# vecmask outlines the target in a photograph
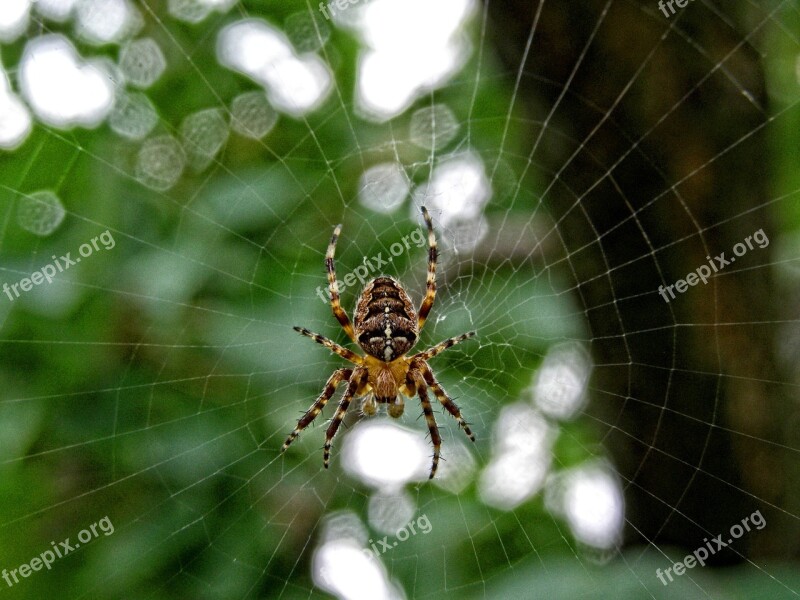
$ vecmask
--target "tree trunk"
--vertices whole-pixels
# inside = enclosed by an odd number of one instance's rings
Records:
[[[777,237],[768,208],[767,104],[756,30],[764,14],[750,15],[733,6],[724,20],[696,2],[667,20],[654,2],[585,2],[578,4],[505,0],[488,3],[493,39],[512,80],[524,62],[519,102],[533,126],[530,131],[532,163],[545,171],[541,179],[552,185],[543,202],[558,228],[589,326],[595,368],[589,417],[597,423],[626,485],[628,543],[676,544],[693,549],[760,509],[769,526],[734,545],[738,553],[764,556],[797,551],[798,521],[770,504],[798,515],[795,497],[782,479],[793,455],[788,437],[785,374],[779,373],[773,356],[778,315],[769,269],[771,247],[753,249],[706,284],[701,282],[666,302],[657,289],[674,283],[724,251],[727,261],[734,246],[761,228],[770,239]],[[741,560],[735,552],[715,554],[718,563]],[[744,42],[748,30],[756,36]]]

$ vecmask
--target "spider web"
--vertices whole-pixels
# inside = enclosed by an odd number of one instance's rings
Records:
[[[730,296],[738,288],[796,298],[796,132],[800,83],[797,3],[741,3],[728,9],[701,0],[666,18],[656,4],[610,1],[582,13],[568,43],[579,50],[556,80],[539,63],[561,55],[544,27],[549,3],[531,3],[519,54],[503,62],[491,29],[492,4],[466,3],[462,22],[453,27],[451,72],[420,84],[405,106],[363,105],[352,90],[365,75],[369,34],[357,29],[361,6],[350,6],[329,22],[311,2],[136,3],[130,31],[108,45],[74,29],[34,11],[21,39],[3,46],[2,62],[16,93],[25,46],[47,34],[65,31],[85,57],[109,56],[127,73],[127,93],[98,130],[34,124],[29,138],[3,156],[2,275],[11,285],[108,230],[116,242],[12,301],[1,296],[4,399],[1,404],[4,490],[0,568],[13,569],[107,516],[115,530],[4,590],[19,597],[43,597],[58,584],[67,597],[213,598],[406,597],[645,597],[795,597],[800,584],[791,567],[751,555],[785,558],[797,552],[776,530],[798,531],[798,509],[792,499],[798,442],[781,428],[750,426],[755,410],[745,400],[764,394],[764,409],[791,423],[798,319],[792,310],[766,315]],[[441,475],[428,483],[431,447],[416,399],[407,400],[404,417],[361,419],[352,409],[334,445],[331,469],[322,470],[323,430],[339,394],[283,456],[281,443],[342,361],[291,330],[298,324],[343,343],[347,341],[326,303],[324,256],[334,225],[344,224],[336,255],[343,305],[350,314],[359,290],[358,269],[398,277],[418,302],[424,294],[426,257],[419,206],[430,208],[439,242],[438,296],[420,343],[426,346],[473,329],[478,335],[430,361],[435,374],[457,402],[479,440],[471,445],[450,416],[435,408],[443,439]],[[314,55],[331,79],[320,106],[302,109],[272,79],[268,105],[261,87],[220,58],[215,46],[226,27],[255,19],[285,33],[299,57]],[[694,159],[677,172],[647,143],[665,122],[721,110],[702,96],[707,82],[724,82],[758,118],[715,148],[686,148]],[[719,211],[693,202],[692,187],[732,154],[756,165],[765,138],[776,154],[770,191]],[[659,36],[595,98],[576,91],[595,46],[613,35],[621,6]],[[634,127],[618,110],[675,42],[701,66],[682,94],[658,107],[650,124]],[[725,269],[652,312],[625,309],[645,298],[661,303],[657,288],[634,286],[641,266],[664,287],[760,229],[769,247],[756,243]],[[766,520],[720,554],[732,570],[695,567],[666,586],[655,576],[759,509]],[[774,371],[733,368],[732,346],[778,339]],[[736,476],[715,462],[721,433],[745,445],[751,477]],[[633,159],[661,176],[637,198],[628,198],[616,176]],[[769,109],[736,60],[743,48],[758,55],[766,69]],[[594,153],[606,127],[618,142],[582,180],[574,171],[584,153]],[[460,4],[406,5],[422,32]],[[655,463],[681,469],[670,494],[647,478]],[[694,378],[701,410],[673,398],[681,383]],[[701,39],[697,20],[710,19],[728,33],[724,41]],[[401,30],[401,24],[397,52],[413,63],[415,32]],[[770,456],[780,461],[785,482],[754,483],[756,470],[770,480]],[[605,222],[595,218],[597,191],[615,200]],[[664,441],[685,434],[697,451],[682,456]],[[590,124],[584,131],[562,111],[578,103]],[[675,218],[666,236],[651,226],[654,213]],[[640,352],[642,339],[661,346],[666,362]],[[716,520],[695,503],[735,506]],[[163,53],[163,74],[150,45],[125,45],[147,36]],[[694,364],[682,362],[682,347],[703,348]],[[719,495],[699,495],[696,487],[709,479]],[[601,351],[609,337],[618,343],[616,357]],[[678,256],[687,261],[682,273],[671,266]],[[720,234],[732,223],[741,237]]]

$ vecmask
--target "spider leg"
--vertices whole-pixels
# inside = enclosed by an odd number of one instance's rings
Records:
[[[437,470],[440,456],[441,438],[427,391],[427,387],[425,381],[419,371],[414,370],[412,376],[416,385],[421,405],[429,430],[434,451],[429,479],[433,478]]]
[[[467,423],[463,418],[459,408],[453,400],[448,395],[436,379],[428,364],[424,363],[420,366],[424,378],[429,387],[433,390],[434,394],[447,411],[457,420],[460,426],[471,441],[475,442],[475,437]]]
[[[322,345],[343,358],[355,364],[359,365],[363,362],[361,357],[352,351],[321,335],[313,332],[305,328],[295,326],[293,329],[305,336],[309,337],[318,343]]]
[[[353,327],[345,311],[341,306],[335,269],[334,257],[336,244],[342,228],[342,224],[338,224],[335,228],[327,250],[325,261],[329,285],[329,291],[331,298],[331,305],[333,313],[350,339],[356,343]]]
[[[428,267],[426,285],[426,294],[418,312],[418,329],[422,330],[425,322],[433,306],[436,293],[436,264],[438,252],[437,245],[431,218],[426,208],[423,206],[421,210],[427,226],[428,234]]]
[[[426,361],[434,357],[445,350],[459,343],[476,335],[476,332],[472,331],[472,332],[465,333],[455,337],[450,338],[430,348],[411,357],[411,360],[421,360]]]
[[[366,373],[366,369],[358,368],[353,371],[346,391],[342,398],[326,432],[326,436],[323,453],[323,463],[326,470],[329,465],[330,451],[333,439],[336,434],[349,406],[352,399],[362,381],[363,377]]]
[[[328,380],[321,394],[298,422],[295,428],[285,441],[280,452],[284,452],[300,433],[304,429],[315,419],[335,392],[337,385],[343,381],[347,380],[351,377],[353,370],[348,368],[340,368],[334,372]]]

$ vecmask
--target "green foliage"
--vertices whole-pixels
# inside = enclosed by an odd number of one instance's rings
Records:
[[[344,507],[366,515],[367,490],[346,479],[337,463],[329,473],[321,471],[321,426],[310,429],[284,458],[277,451],[300,411],[307,407],[339,360],[295,334],[290,326],[301,323],[342,342],[346,341],[314,289],[325,284],[322,258],[333,223],[345,222],[338,260],[344,273],[413,230],[407,206],[390,216],[374,214],[357,203],[359,175],[365,167],[398,156],[414,183],[423,183],[432,169],[430,152],[406,143],[410,111],[386,124],[372,124],[355,116],[353,95],[358,42],[337,28],[325,48],[339,91],[304,121],[283,116],[263,143],[232,134],[218,162],[202,173],[186,172],[175,187],[163,193],[141,186],[133,176],[139,144],[120,139],[105,124],[94,130],[61,131],[38,124],[21,149],[0,156],[0,205],[2,280],[13,283],[108,229],[114,234],[115,248],[94,254],[57,278],[12,302],[1,295],[0,404],[0,568],[13,568],[107,515],[116,531],[8,590],[10,597],[43,598],[57,590],[66,597],[119,598],[306,598],[313,595],[309,564],[322,516]],[[457,496],[423,484],[411,492],[435,526],[430,535],[411,538],[384,561],[393,576],[419,597],[461,595],[488,597],[574,597],[593,594],[599,580],[617,597],[639,597],[640,590],[613,587],[629,574],[619,561],[613,578],[580,564],[566,526],[549,515],[538,498],[509,513],[485,507],[472,484]],[[475,327],[480,339],[436,359],[437,374],[459,394],[480,433],[475,455],[479,463],[489,457],[492,422],[501,408],[521,397],[552,341],[582,337],[581,310],[566,292],[568,272],[534,280],[536,266],[502,261],[469,264],[465,272],[448,272],[425,341],[433,342]],[[235,96],[256,86],[216,64],[213,41],[221,26],[241,15],[262,16],[278,26],[310,3],[247,1],[234,11],[191,26],[167,17],[161,2],[145,13],[144,32],[163,48],[169,69],[148,93],[160,118],[155,135],[176,132],[187,114],[209,107],[226,107]],[[488,215],[511,222],[528,220],[537,206],[538,173],[518,181],[525,170],[520,109],[508,114],[512,89],[508,80],[491,76],[493,56],[486,54],[480,75],[475,58],[449,85],[417,104],[444,103],[469,127],[469,146],[492,166],[499,147],[506,150]],[[15,213],[22,197],[43,188],[55,191],[68,213],[64,223],[50,237],[40,238],[18,227]],[[595,454],[596,433],[590,423],[570,424],[556,446],[557,465],[570,467]],[[775,143],[787,189],[796,189],[796,131]],[[424,282],[424,250],[415,249],[393,264],[419,294]],[[4,65],[13,69],[25,40],[3,48]],[[116,46],[78,49],[116,59]],[[403,420],[422,434],[424,426],[413,409]],[[649,568],[641,570],[653,593],[659,594]],[[343,298],[348,310],[356,295],[352,289]]]

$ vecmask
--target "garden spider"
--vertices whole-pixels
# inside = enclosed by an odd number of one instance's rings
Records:
[[[455,418],[470,440],[474,442],[475,438],[457,406],[438,383],[427,361],[452,346],[475,335],[473,331],[446,340],[424,351],[408,357],[433,306],[436,292],[436,270],[437,248],[431,217],[425,207],[420,207],[428,230],[428,265],[426,294],[417,314],[410,298],[399,282],[388,276],[377,277],[368,283],[358,299],[352,324],[340,304],[334,261],[335,247],[342,228],[341,224],[335,227],[325,258],[333,313],[350,339],[366,353],[362,356],[320,335],[301,327],[293,327],[296,331],[316,341],[357,366],[337,369],[328,380],[323,391],[299,421],[282,446],[282,453],[320,413],[340,383],[347,381],[347,388],[327,429],[323,454],[324,467],[328,468],[332,441],[354,397],[363,397],[362,412],[370,416],[376,413],[378,404],[387,404],[388,414],[394,418],[400,417],[404,410],[403,396],[412,397],[418,393],[429,430],[434,451],[429,478],[433,478],[437,470],[440,454],[441,439],[428,394],[429,387],[447,411]]]

